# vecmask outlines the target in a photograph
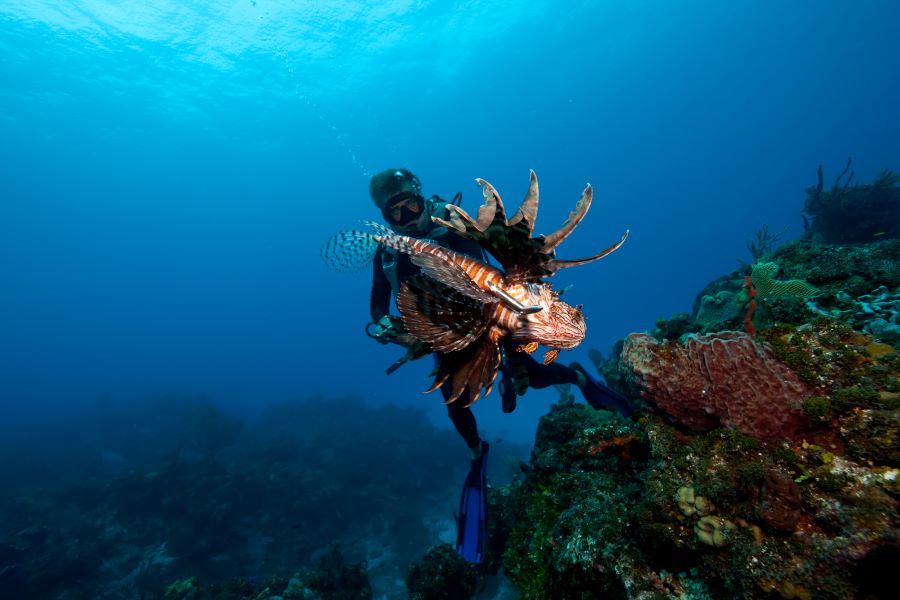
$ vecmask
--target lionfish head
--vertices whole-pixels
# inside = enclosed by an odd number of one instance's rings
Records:
[[[586,321],[580,305],[574,307],[560,300],[557,294],[546,286],[542,286],[541,293],[541,303],[546,309],[523,317],[524,321],[522,328],[514,334],[513,338],[534,341],[552,348],[569,349],[576,347],[583,341],[586,333]]]

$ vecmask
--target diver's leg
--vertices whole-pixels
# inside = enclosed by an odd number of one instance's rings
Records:
[[[515,359],[521,362],[526,368],[528,375],[530,387],[537,389],[542,389],[552,385],[571,384],[578,384],[579,377],[577,372],[572,368],[560,363],[556,362],[546,365],[540,363],[529,354],[520,353]]]
[[[464,393],[453,402],[447,404],[448,415],[453,423],[457,431],[473,453],[473,458],[477,458],[481,454],[482,446],[481,440],[478,433],[477,424],[474,414],[470,407],[466,406],[470,392],[467,388]],[[452,387],[446,383],[440,388],[445,401],[452,392]]]
[[[578,362],[573,362],[570,367],[579,375],[577,384],[586,402],[596,409],[614,410],[626,417],[631,417],[635,410],[634,405],[625,397],[611,388],[603,381],[593,377]]]
[[[593,377],[577,362],[568,367],[560,363],[542,364],[529,355],[522,356],[527,369],[531,387],[541,389],[549,386],[568,383],[576,385],[587,403],[596,409],[616,410],[628,418],[634,411],[634,407],[625,397],[610,388],[602,381]]]

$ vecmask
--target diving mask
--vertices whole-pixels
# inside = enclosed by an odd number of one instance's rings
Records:
[[[403,229],[409,229],[417,223],[424,208],[424,199],[421,195],[411,191],[407,191],[395,195],[388,201],[382,210],[382,214],[386,221],[393,226]]]

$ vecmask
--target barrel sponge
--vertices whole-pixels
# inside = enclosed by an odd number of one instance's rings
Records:
[[[622,362],[631,370],[644,398],[672,421],[690,429],[704,431],[720,426],[737,430],[765,441],[795,440],[806,424],[801,405],[804,399],[814,394],[813,390],[775,356],[769,347],[742,332],[727,331],[706,335],[688,335],[682,343],[674,341],[662,341],[643,333],[630,333],[623,347]]]

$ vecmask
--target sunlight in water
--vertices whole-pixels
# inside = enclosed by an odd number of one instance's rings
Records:
[[[371,3],[348,0],[240,0],[228,2],[204,1],[85,0],[62,3],[51,0],[31,0],[25,3],[2,0],[0,4],[0,22],[10,19],[42,24],[75,35],[103,48],[124,44],[148,45],[162,44],[172,48],[180,60],[208,65],[221,70],[238,69],[248,57],[276,53],[287,54],[298,64],[323,63],[329,67],[363,73],[387,52],[400,51],[404,61],[430,60],[443,71],[451,70],[484,39],[497,36],[517,22],[543,10],[544,2],[531,3],[525,10],[507,1],[480,2],[466,1],[449,3],[400,0],[384,3]],[[427,42],[427,57],[415,46]]]

